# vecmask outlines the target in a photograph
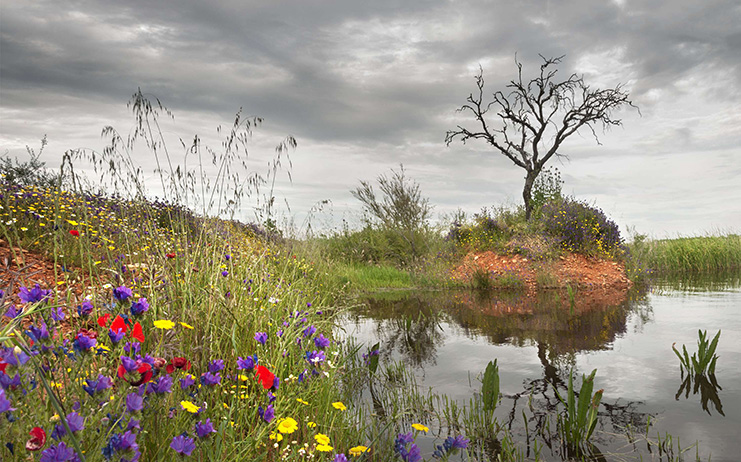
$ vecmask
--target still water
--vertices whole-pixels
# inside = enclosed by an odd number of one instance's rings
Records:
[[[672,437],[676,457],[677,439],[683,448],[698,444],[684,455],[684,460],[695,460],[697,453],[702,460],[741,461],[741,285],[736,277],[699,288],[687,283],[657,284],[649,290],[620,293],[575,293],[546,292],[533,296],[521,293],[431,292],[384,293],[370,297],[349,315],[345,323],[347,335],[369,346],[381,342],[381,363],[398,360],[412,368],[419,386],[450,397],[464,405],[481,386],[476,379],[491,360],[498,359],[502,399],[496,414],[523,448],[536,430],[558,407],[553,387],[564,393],[571,368],[580,375],[596,370],[595,389],[604,388],[599,424],[591,442],[609,460],[659,460],[655,449],[649,453],[645,438]],[[697,350],[698,329],[707,331],[711,338],[721,329],[715,378],[718,387],[709,384],[677,394],[683,382],[678,361],[671,344],[686,345],[690,355]],[[540,455],[547,460],[560,460],[559,452],[546,448]],[[633,426],[634,440],[629,440],[625,427]],[[529,420],[527,433],[522,421]]]

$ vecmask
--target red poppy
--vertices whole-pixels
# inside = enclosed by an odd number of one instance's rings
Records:
[[[174,253],[167,253],[166,256],[167,258],[171,259],[176,257],[176,254]]]
[[[29,433],[32,437],[26,442],[25,449],[31,451],[37,451],[41,449],[44,445],[46,441],[46,434],[42,427],[34,427]]]
[[[145,336],[144,336],[142,328],[139,322],[136,322],[133,327],[132,331],[130,335],[133,339],[137,340],[143,343],[145,340]]]
[[[124,333],[127,332],[128,327],[125,322],[123,318],[119,315],[116,316],[118,317],[116,317],[111,325],[110,329],[115,333],[116,333],[122,330]]]
[[[7,369],[8,364],[5,363],[0,361],[0,372],[5,373],[6,367]]]
[[[97,319],[97,324],[102,327],[106,327],[106,326],[111,315],[110,313],[109,313],[102,316]]]
[[[260,380],[262,384],[265,389],[269,389],[273,387],[274,381],[276,376],[265,367],[259,364],[256,369],[256,377]]]
[[[187,358],[181,357],[174,357],[166,367],[166,371],[169,375],[176,370],[174,369],[181,369],[187,371],[191,369],[191,362],[186,359]]]
[[[79,231],[73,229],[68,232],[73,236],[78,237],[80,235]]]

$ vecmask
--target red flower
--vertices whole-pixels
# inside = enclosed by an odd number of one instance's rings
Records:
[[[167,258],[171,259],[176,257],[176,254],[174,253],[167,253],[166,256]]]
[[[169,375],[176,369],[181,369],[187,371],[191,369],[191,362],[186,359],[187,358],[181,357],[174,357],[166,367],[166,371]]]
[[[97,324],[102,327],[106,327],[106,326],[111,315],[112,314],[108,313],[103,316],[99,317],[97,321]]]
[[[121,329],[124,333],[127,332],[128,327],[125,322],[123,318],[119,315],[116,316],[118,317],[116,317],[111,325],[110,329],[115,333],[119,332]]]
[[[130,333],[131,338],[135,339],[141,342],[142,344],[145,340],[145,336],[144,336],[142,328],[139,322],[136,322],[133,327],[131,334]]]
[[[68,232],[73,236],[78,237],[80,235],[79,231],[73,229]]]
[[[41,449],[44,445],[46,441],[46,434],[42,427],[35,427],[28,433],[32,436],[26,443],[25,448],[30,451],[37,451]]]
[[[7,369],[8,364],[5,363],[0,361],[0,372],[5,373],[6,367]]]
[[[264,388],[268,389],[272,388],[275,380],[275,375],[271,372],[265,367],[259,364],[256,369],[256,377],[261,381]]]

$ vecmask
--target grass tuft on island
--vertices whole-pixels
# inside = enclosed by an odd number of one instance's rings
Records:
[[[638,235],[628,247],[629,253],[627,260],[632,270],[638,272],[647,272],[655,276],[693,275],[722,273],[741,269],[741,235],[730,233],[724,235],[691,237],[680,237],[672,239],[648,240],[646,236]]]

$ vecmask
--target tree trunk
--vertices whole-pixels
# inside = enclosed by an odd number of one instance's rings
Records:
[[[533,205],[532,204],[532,199],[531,195],[534,182],[539,172],[536,170],[528,170],[527,172],[525,184],[523,190],[523,197],[525,206],[526,216],[526,220],[529,220],[531,217]]]

